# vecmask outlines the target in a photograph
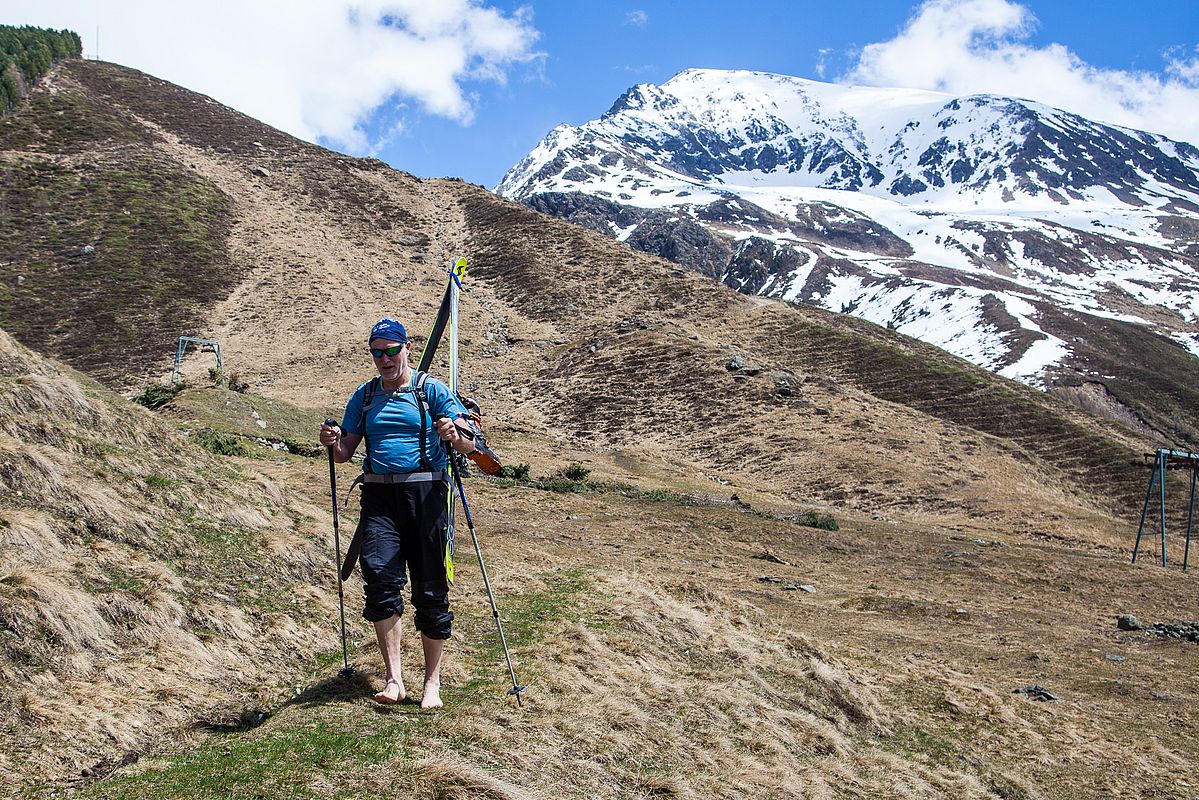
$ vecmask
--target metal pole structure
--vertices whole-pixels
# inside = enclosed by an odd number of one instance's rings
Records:
[[[343,653],[343,667],[339,672],[339,676],[344,678],[353,674],[354,670],[348,663],[348,653],[346,627],[343,583],[340,570],[341,558],[339,535],[339,515],[337,499],[336,477],[333,446],[327,447],[329,467],[335,551],[334,567],[337,577],[340,623],[341,641]],[[337,421],[330,419],[325,419],[325,425],[335,426]]]
[[[1195,462],[1192,462],[1191,469],[1191,476],[1187,523],[1185,546],[1184,550],[1183,571],[1187,570],[1192,527],[1197,476],[1197,471],[1199,467]]]
[[[1147,515],[1148,508],[1157,476],[1157,461],[1155,459],[1144,503],[1133,552],[1132,557],[1132,563],[1136,563],[1141,538]]]
[[[450,464],[451,472],[463,509],[463,514],[473,541],[481,572],[504,654],[509,671],[513,688],[506,693],[515,697],[519,708],[522,704],[520,694],[527,690],[526,686],[518,685],[497,606],[489,579],[478,538],[475,530],[462,484],[456,454],[450,450],[447,455]]]
[[[179,337],[177,341],[177,350],[172,375],[172,384],[176,383],[179,378],[179,368],[187,346],[185,337]]]
[[[1165,450],[1158,450],[1160,469],[1160,509],[1161,519],[1160,532],[1161,554],[1161,564],[1163,568],[1167,566],[1166,541],[1166,524],[1165,507],[1167,455]]]

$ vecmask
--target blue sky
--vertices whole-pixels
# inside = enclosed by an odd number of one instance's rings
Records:
[[[94,55],[98,25],[100,57],[137,68],[203,93],[296,135],[357,155],[371,154],[419,176],[457,176],[491,187],[557,123],[580,124],[601,115],[628,86],[643,82],[661,83],[687,67],[761,70],[832,81],[1009,94],[1036,99],[1093,117],[1199,143],[1199,0],[766,0],[740,2],[645,0],[630,2],[459,0],[218,0],[186,6],[149,0],[0,0],[0,22],[73,28],[83,36],[85,52]]]
[[[506,86],[480,86],[477,117],[469,128],[431,115],[413,119],[410,129],[379,152],[382,159],[420,175],[457,175],[491,187],[553,127],[564,122],[575,126],[601,115],[627,87],[643,82],[660,83],[688,67],[760,70],[829,81],[850,70],[862,46],[894,38],[921,4],[907,0],[846,0],[810,2],[659,2],[533,2],[532,25],[542,34],[534,47],[545,54],[543,61],[514,68]],[[1064,44],[1087,63],[1108,69],[1162,71],[1167,51],[1194,53],[1199,41],[1199,0],[1064,0],[1045,2],[1024,2],[1039,21],[1029,42],[1035,45]],[[646,16],[642,25],[628,19],[637,10]],[[522,4],[497,2],[496,6],[510,11]]]

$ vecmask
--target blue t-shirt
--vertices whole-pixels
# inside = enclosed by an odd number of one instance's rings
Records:
[[[373,396],[365,414],[366,434],[369,451],[369,471],[376,473],[420,472],[420,431],[422,410],[416,392],[410,390],[417,374],[413,371],[406,391],[399,389]],[[425,418],[426,432],[425,455],[433,469],[446,469],[446,459],[443,444],[433,427],[433,420],[443,417],[457,418],[469,413],[443,382],[429,376],[424,387],[432,418]],[[362,429],[364,399],[371,380],[357,388],[347,403],[341,426],[346,433],[360,435],[364,433]]]

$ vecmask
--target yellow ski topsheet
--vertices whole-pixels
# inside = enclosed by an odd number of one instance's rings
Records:
[[[450,372],[449,389],[456,395],[458,387],[458,288],[467,271],[467,263],[465,258],[459,258],[450,269],[452,283],[451,290],[450,345],[449,350]],[[446,537],[444,564],[448,583],[452,585],[454,580],[455,508],[454,487],[451,483],[447,494],[448,522]],[[448,455],[453,458],[453,453]]]

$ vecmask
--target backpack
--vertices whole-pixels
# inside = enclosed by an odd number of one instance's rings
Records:
[[[415,393],[420,409],[420,461],[422,470],[431,472],[432,466],[427,456],[426,447],[429,424],[426,420],[432,420],[432,415],[425,386],[428,378],[428,373],[417,370],[411,385],[390,390],[383,389],[381,377],[377,376],[370,381],[364,393],[360,426],[365,447],[363,474],[371,472],[369,442],[366,431],[366,413],[376,405],[387,401],[394,394]],[[482,433],[482,414],[479,405],[472,399],[458,393],[457,398],[468,410],[466,437],[474,441],[475,450],[466,456],[478,466],[480,470],[489,475],[497,475],[502,467],[499,457],[487,446]]]

